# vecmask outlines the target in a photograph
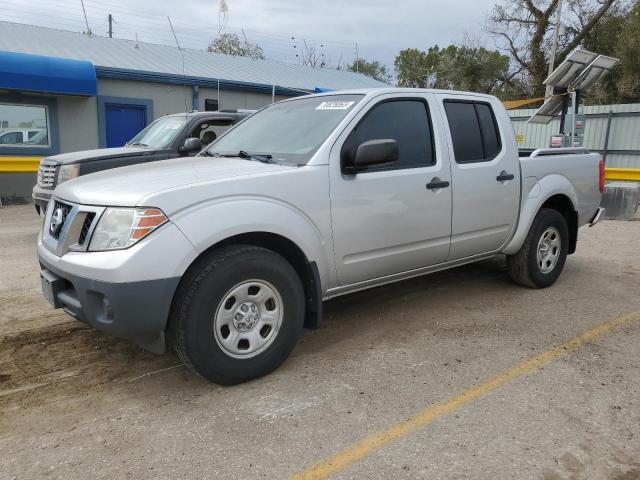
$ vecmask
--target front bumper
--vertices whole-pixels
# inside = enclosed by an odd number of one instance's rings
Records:
[[[174,294],[180,280],[180,277],[151,280],[116,283],[85,278],[60,270],[39,255],[44,295],[55,308],[60,308],[73,317],[97,329],[118,337],[128,339],[155,353],[163,353],[165,349],[164,332]]]
[[[49,201],[53,193],[53,189],[44,189],[36,185],[33,189],[32,193],[32,197],[36,210],[39,215],[43,215],[46,210]]]

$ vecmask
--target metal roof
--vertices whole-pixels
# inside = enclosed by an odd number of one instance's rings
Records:
[[[182,56],[177,47],[95,36],[89,36],[79,33],[48,28],[0,21],[0,51],[27,53],[92,62],[99,73],[98,67],[130,71],[183,76]],[[330,69],[322,69],[293,64],[288,64],[267,60],[257,60],[207,52],[203,50],[183,49],[184,57],[184,75],[190,77],[205,78],[281,87],[292,89],[312,90],[317,87],[340,90],[344,89],[385,87],[389,85],[360,74]]]

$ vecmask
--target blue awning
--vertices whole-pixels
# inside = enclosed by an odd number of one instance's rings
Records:
[[[324,93],[329,92],[336,91],[335,89],[322,87],[316,87],[315,86],[314,93]]]
[[[22,91],[89,96],[97,96],[97,84],[94,66],[91,62],[28,54],[0,51],[0,89],[5,89]]]

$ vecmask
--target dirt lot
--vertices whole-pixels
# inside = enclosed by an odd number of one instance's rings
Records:
[[[0,209],[0,480],[44,478],[286,478],[302,471],[302,478],[313,478],[308,467],[338,455],[344,462],[331,461],[333,478],[407,479],[412,478],[506,478],[639,480],[640,476],[640,313],[640,238],[640,222],[603,222],[595,228],[581,230],[578,248],[555,287],[544,290],[528,290],[509,283],[502,258],[344,297],[328,303],[323,328],[305,334],[291,358],[271,376],[243,385],[228,388],[212,385],[183,368],[173,355],[153,356],[127,343],[94,331],[50,308],[41,295],[34,247],[39,221],[29,205]],[[631,318],[552,357],[544,353],[592,328],[631,313]],[[456,403],[457,393],[480,391],[486,380],[513,370],[520,372],[469,401]],[[398,423],[434,413],[441,412],[424,426],[405,431]],[[536,354],[547,360],[529,371],[517,366]]]

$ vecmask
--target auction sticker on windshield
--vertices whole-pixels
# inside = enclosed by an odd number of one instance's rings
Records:
[[[316,110],[345,110],[352,106],[356,102],[352,101],[325,101],[317,105]]]

